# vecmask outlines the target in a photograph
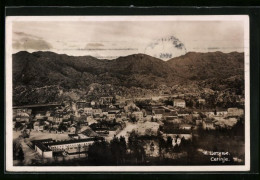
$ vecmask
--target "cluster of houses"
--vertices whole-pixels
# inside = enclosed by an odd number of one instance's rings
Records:
[[[85,151],[88,145],[94,142],[94,138],[108,136],[112,130],[114,135],[118,133],[125,128],[127,121],[142,122],[146,127],[145,122],[155,122],[148,132],[147,128],[142,135],[156,135],[159,128],[165,140],[170,136],[173,140],[173,146],[180,143],[183,138],[187,140],[192,140],[194,130],[201,128],[205,130],[215,130],[218,126],[225,127],[231,127],[237,119],[245,114],[243,109],[235,108],[208,110],[195,110],[187,108],[185,100],[180,98],[174,98],[172,106],[160,104],[152,104],[148,107],[141,109],[135,105],[134,101],[128,101],[124,99],[117,99],[109,96],[107,97],[102,97],[97,101],[85,102],[87,101],[69,102],[65,102],[64,105],[45,109],[21,108],[17,108],[13,109],[14,129],[16,123],[20,123],[25,129],[29,129],[36,131],[46,131],[46,133],[53,131],[57,133],[67,132],[70,140],[62,141],[56,141],[52,139],[38,140],[32,142],[35,150],[43,157],[49,158],[53,157],[53,153],[64,151],[68,153],[75,153]],[[84,131],[78,132],[78,126],[84,126],[88,128]],[[198,99],[198,103],[205,104],[205,99]],[[155,142],[153,142],[151,147],[156,149]]]

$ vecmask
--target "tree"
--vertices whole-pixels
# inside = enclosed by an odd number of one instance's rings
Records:
[[[95,164],[99,165],[100,164],[105,165],[103,164],[108,164],[112,163],[112,161],[111,156],[112,158],[111,150],[109,146],[109,145],[108,141],[107,143],[104,139],[100,141],[99,140],[95,140],[95,142],[93,144],[89,146],[88,153],[88,160],[94,163]]]
[[[167,142],[167,147],[172,147],[172,141],[173,141],[172,137],[168,136],[167,139],[166,144]]]
[[[58,126],[58,131],[67,131],[68,128],[67,127],[64,123],[60,123],[59,128]]]
[[[15,129],[18,130],[18,129],[22,128],[23,125],[19,122],[16,122],[15,125]]]
[[[127,146],[125,138],[126,137],[120,136],[119,142],[120,144],[120,158],[124,164],[125,161],[126,155]]]
[[[114,163],[115,161],[117,165],[118,165],[120,157],[120,147],[119,140],[115,135],[114,138],[111,140],[110,145],[111,150]]]
[[[21,147],[20,147],[18,151],[18,153],[17,158],[21,161],[25,160],[24,159],[24,153]]]
[[[142,143],[138,138],[137,134],[134,132],[136,131],[132,131],[129,136],[128,145],[129,148],[131,153],[132,158],[135,159],[136,164],[138,164],[138,162],[143,162],[145,157],[145,151],[142,145]]]

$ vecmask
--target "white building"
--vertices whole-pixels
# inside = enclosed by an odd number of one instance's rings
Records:
[[[244,114],[244,110],[243,109],[233,108],[228,108],[227,111],[228,116],[243,116]]]
[[[175,107],[180,107],[185,108],[186,106],[186,102],[184,100],[180,99],[174,99],[173,104]]]

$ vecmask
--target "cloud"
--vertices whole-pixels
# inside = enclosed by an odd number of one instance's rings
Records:
[[[48,42],[37,36],[23,32],[19,31],[15,31],[14,34],[16,36],[13,40],[13,44],[12,44],[14,49],[21,50],[26,50],[30,49],[35,50],[48,50],[52,48],[52,45]]]
[[[37,36],[26,33],[22,32],[16,32],[18,31],[15,32],[13,33],[19,37],[28,37],[38,39],[43,39]]]
[[[87,48],[96,48],[104,46],[104,44],[100,43],[89,43],[84,47]]]
[[[13,44],[13,47],[17,49],[21,49],[25,50],[29,49],[38,50],[48,50],[52,48],[52,45],[46,41],[45,41],[41,39],[34,39],[30,38],[26,37],[28,38],[23,38],[19,41],[15,41]]]

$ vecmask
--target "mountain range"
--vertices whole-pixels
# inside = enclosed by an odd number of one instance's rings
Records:
[[[181,84],[214,80],[221,80],[236,76],[243,78],[244,70],[244,53],[233,52],[229,53],[215,52],[202,53],[194,52],[190,52],[178,57],[173,58],[167,61],[162,60],[145,54],[135,54],[111,60],[100,59],[90,56],[70,56],[63,54],[58,54],[51,52],[44,52],[40,51],[31,53],[25,51],[21,51],[13,55],[13,88],[22,87],[38,88],[46,86],[58,86],[64,89],[85,89],[90,85],[94,83],[103,84],[109,84],[115,86],[122,86],[127,88],[136,87],[146,89],[155,89],[162,85],[173,86],[177,84]]]

